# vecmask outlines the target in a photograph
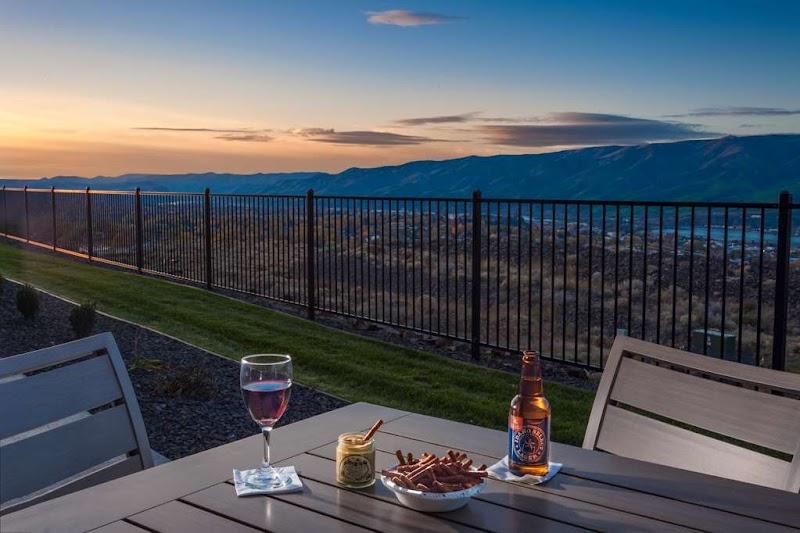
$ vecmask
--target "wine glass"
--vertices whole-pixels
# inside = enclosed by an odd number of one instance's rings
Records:
[[[285,412],[288,406],[292,381],[292,359],[289,355],[275,354],[258,354],[246,356],[241,359],[240,382],[244,402],[253,420],[260,426],[264,439],[264,454],[261,467],[253,471],[245,480],[246,485],[257,489],[283,487],[287,482],[270,464],[270,434],[275,424]]]

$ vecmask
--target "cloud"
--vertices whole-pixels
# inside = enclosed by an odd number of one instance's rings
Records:
[[[336,131],[332,129],[314,128],[307,128],[302,130],[297,130],[295,134],[309,138],[311,141],[335,144],[382,146],[412,145],[416,145],[433,142],[450,142],[445,140],[421,136],[406,135],[388,132],[374,131]]]
[[[454,115],[447,115],[411,118],[406,119],[402,119],[395,121],[396,124],[404,126],[417,126],[429,124],[458,123],[463,123],[472,121],[479,114],[476,112],[471,112]]]
[[[260,143],[272,141],[273,137],[265,134],[245,133],[241,134],[237,133],[238,134],[229,134],[217,136],[214,138],[227,141],[250,142],[260,142]]]
[[[289,130],[289,133],[303,137],[311,137],[319,135],[331,134],[335,133],[335,130],[331,128],[303,128],[301,129],[297,129]]]
[[[522,124],[518,125],[498,124],[479,126],[478,131],[484,135],[487,141],[497,145],[527,147],[576,146],[614,144],[633,144],[651,141],[679,140],[712,137],[718,134],[700,130],[699,125],[647,119],[607,114],[568,112],[552,114],[535,124]]]
[[[713,107],[694,109],[687,113],[683,114],[665,115],[665,117],[673,118],[688,117],[703,117],[726,116],[783,116],[800,115],[800,109],[793,109],[769,107],[748,107]]]
[[[434,25],[443,24],[463,19],[462,17],[452,16],[428,12],[401,10],[388,10],[386,11],[370,11],[366,13],[368,22],[372,24],[376,24],[391,25],[405,27],[412,27],[426,25]]]
[[[520,123],[537,122],[541,122],[543,119],[539,117],[480,117],[475,119],[482,122],[501,123]]]
[[[130,129],[135,130],[155,131],[178,132],[199,132],[222,133],[252,133],[256,131],[266,132],[271,130],[266,129],[256,130],[251,128],[237,129],[206,128],[191,128],[171,127],[151,126],[149,127],[134,127]]]

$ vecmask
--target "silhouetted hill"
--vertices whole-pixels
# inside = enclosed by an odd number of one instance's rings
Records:
[[[237,193],[262,193],[275,192],[275,185],[282,182],[308,179],[319,174],[312,172],[239,174],[210,173],[198,174],[126,174],[114,177],[100,176],[89,178],[73,176],[58,176],[36,180],[0,180],[0,185],[4,185],[17,187],[26,185],[37,188],[83,189],[89,186],[94,189],[117,190],[133,190],[138,187],[145,191],[163,191],[202,192],[207,186],[216,192]]]
[[[38,187],[83,187],[124,189],[200,191],[207,186],[216,192],[262,192],[301,194],[311,187],[319,194],[430,196],[467,196],[475,189],[481,189],[486,197],[512,197],[596,199],[774,201],[780,190],[790,190],[800,197],[800,134],[737,137],[729,136],[718,139],[624,146],[608,146],[530,155],[475,156],[443,161],[417,161],[395,166],[372,168],[352,168],[337,174],[313,173],[251,174],[126,175],[114,178],[102,177],[92,178],[58,177],[25,183]]]

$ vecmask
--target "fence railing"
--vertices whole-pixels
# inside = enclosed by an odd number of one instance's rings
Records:
[[[319,196],[310,191],[304,196],[101,191],[74,191],[3,188],[0,203],[2,230],[4,236],[91,259],[216,288],[232,290],[305,306],[310,319],[320,310],[469,343],[473,358],[479,358],[482,346],[502,350],[537,349],[546,357],[599,370],[615,335],[626,334],[704,354],[781,369],[800,366],[800,239],[797,232],[800,207],[784,192],[776,203],[656,202],[488,199],[476,191],[471,198],[426,198]]]

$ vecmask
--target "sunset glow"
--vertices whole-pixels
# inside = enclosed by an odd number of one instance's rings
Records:
[[[692,2],[664,13],[654,6],[637,10],[636,25],[623,18],[629,7],[623,1],[602,5],[573,1],[556,7],[512,1],[492,11],[479,3],[428,2],[407,10],[380,2],[256,2],[77,2],[9,0],[0,9],[0,177],[34,177],[58,175],[113,175],[131,172],[171,173],[212,171],[249,172],[327,170],[496,153],[533,153],[577,146],[706,138],[721,135],[800,131],[799,33],[791,28],[799,14],[797,4],[776,2],[770,8],[710,3],[688,15]],[[669,25],[669,18],[681,15],[681,27]]]

